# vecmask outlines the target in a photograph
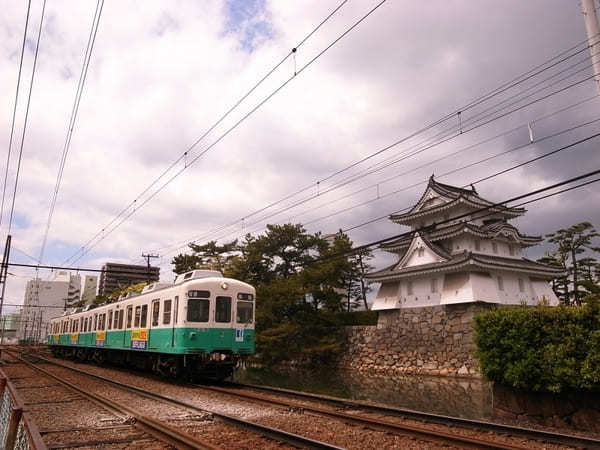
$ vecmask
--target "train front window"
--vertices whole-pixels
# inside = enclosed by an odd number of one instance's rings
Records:
[[[191,298],[188,300],[187,317],[187,321],[192,322],[208,322],[209,318],[209,306],[210,302],[206,299]]]
[[[237,301],[237,306],[236,323],[249,324],[253,322],[253,303],[245,301]]]
[[[231,321],[231,297],[219,296],[216,297],[215,320],[216,322],[227,323]]]

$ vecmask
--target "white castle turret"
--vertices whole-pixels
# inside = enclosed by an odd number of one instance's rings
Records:
[[[432,176],[422,197],[408,213],[389,216],[393,222],[411,227],[413,231],[407,236],[382,245],[382,249],[399,255],[399,261],[388,268],[368,274],[366,278],[371,282],[382,282],[372,309],[379,310],[476,302],[504,304],[526,304],[533,305],[546,300],[551,306],[559,303],[549,284],[549,280],[564,275],[561,268],[540,264],[522,257],[522,249],[542,242],[542,237],[523,235],[508,221],[524,214],[526,209],[498,206],[480,197],[474,187],[464,189],[436,182]]]

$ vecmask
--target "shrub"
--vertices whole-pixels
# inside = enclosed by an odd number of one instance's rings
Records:
[[[523,390],[557,392],[573,390],[589,390],[600,391],[600,308],[597,297],[588,296],[584,307],[550,307],[542,305],[535,307],[499,308],[475,316],[475,342],[477,346],[477,354],[483,374],[489,379],[500,384]]]

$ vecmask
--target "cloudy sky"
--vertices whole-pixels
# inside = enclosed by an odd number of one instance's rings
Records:
[[[349,0],[306,41],[302,41],[343,1],[105,1],[42,260],[44,264],[97,268],[107,261],[142,263],[141,253],[159,253],[163,280],[172,280],[170,261],[190,240],[230,240],[249,232],[260,233],[266,223],[304,223],[309,231],[327,233],[346,228],[357,245],[406,231],[384,219],[359,227],[355,226],[402,209],[417,201],[432,172],[443,182],[461,186],[600,132],[600,101],[591,74],[589,52],[580,45],[522,83],[470,109],[464,106],[587,39],[579,2],[561,0],[387,1],[321,55],[326,48],[380,2],[369,0]],[[47,0],[12,221],[12,262],[33,263],[39,258],[82,65],[97,2]],[[600,167],[599,143],[593,139],[555,155],[476,184],[481,195],[497,202]],[[0,0],[0,134],[2,181],[6,166],[27,1]],[[524,233],[540,235],[587,219],[600,227],[598,185],[594,185],[529,205],[529,214],[514,222]],[[32,0],[1,229],[2,243],[6,236],[42,4],[42,0]],[[6,302],[21,303],[25,282],[34,275],[30,269],[10,268]],[[203,139],[199,138],[295,47],[299,48]],[[332,177],[336,173],[456,111],[453,117]],[[513,149],[510,153],[471,166],[480,160]],[[537,258],[544,248],[529,249],[528,257]],[[387,264],[390,258],[379,254],[375,266]],[[530,123],[535,143],[526,147]]]

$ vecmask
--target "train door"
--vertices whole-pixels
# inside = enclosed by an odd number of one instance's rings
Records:
[[[149,345],[149,349],[157,349],[160,347],[161,335],[161,331],[159,327],[160,323],[160,299],[156,299],[151,301],[151,317],[149,329],[148,333],[149,333],[148,339]]]

